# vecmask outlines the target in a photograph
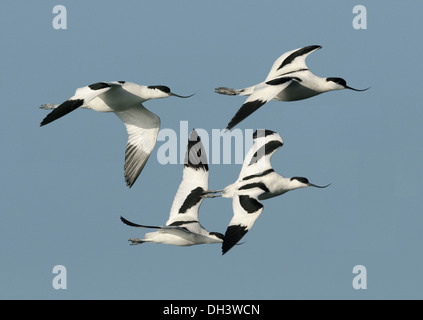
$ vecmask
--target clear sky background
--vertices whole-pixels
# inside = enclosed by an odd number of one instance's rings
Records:
[[[423,299],[423,265],[422,244],[423,212],[422,197],[423,173],[421,84],[422,22],[423,3],[418,1],[203,1],[5,1],[0,12],[1,54],[0,163],[0,299]],[[213,90],[219,86],[242,88],[263,81],[275,59],[285,52],[299,47],[316,44],[324,47],[307,58],[308,67],[317,75],[343,77],[351,87],[360,88],[372,87],[367,92],[339,91],[296,102],[270,102],[236,127],[242,130],[264,128],[277,131],[286,143],[273,157],[273,168],[285,176],[304,176],[317,185],[333,184],[325,189],[301,189],[263,202],[265,210],[241,244],[222,256],[219,244],[184,247],[149,244],[129,246],[128,237],[143,237],[144,230],[129,227],[118,220],[121,215],[135,222],[152,225],[164,224],[182,176],[182,164],[161,165],[157,159],[157,150],[164,142],[159,140],[140,178],[130,190],[123,180],[123,160],[127,136],[123,125],[115,115],[79,110],[41,129],[39,124],[48,112],[38,109],[43,103],[61,103],[73,95],[76,88],[100,81],[124,80],[147,85],[166,85],[180,95],[196,94],[190,99],[171,98],[146,102],[145,106],[160,116],[163,128],[175,130],[179,138],[180,121],[188,121],[188,128],[223,129],[246,98],[218,95]],[[232,215],[231,199],[205,199],[200,209],[200,221],[207,230],[224,233]],[[220,189],[237,179],[241,164],[210,164],[210,189]],[[64,265],[67,271],[67,290],[55,290],[52,285],[54,265]],[[53,7],[60,4],[67,8],[67,30],[53,29]],[[367,12],[367,30],[353,29],[353,6],[365,5]],[[367,271],[367,290],[355,290],[352,285],[355,265],[364,265]],[[178,147],[185,153],[186,144],[184,140]]]

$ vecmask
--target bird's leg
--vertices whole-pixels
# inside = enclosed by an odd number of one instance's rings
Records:
[[[144,243],[145,241],[142,240],[137,238],[131,238],[127,240],[132,242],[129,244],[131,245],[135,245]]]
[[[219,194],[215,194],[217,193],[220,193],[224,190],[218,190],[214,191],[212,190],[208,190],[203,192],[203,197],[206,198],[211,198],[220,197],[223,195]]]
[[[239,94],[238,90],[225,87],[219,87],[215,89],[215,92],[220,94],[231,95],[235,95]]]
[[[59,106],[56,104],[43,104],[45,105],[41,105],[40,108],[41,109],[49,110],[57,108]]]
[[[202,197],[207,198],[212,198],[221,197],[221,195],[215,195],[207,194]]]

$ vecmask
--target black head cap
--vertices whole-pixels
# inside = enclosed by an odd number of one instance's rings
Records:
[[[345,80],[341,78],[334,77],[330,77],[325,79],[327,80],[325,81],[331,81],[336,83],[344,87],[348,86],[347,85]]]
[[[347,86],[346,81],[344,79],[335,77],[330,77],[325,79],[327,80],[325,81],[331,81],[335,83],[340,85],[346,89],[350,89],[351,90],[360,92],[368,90],[371,87],[369,87],[365,89],[356,89],[349,86]]]
[[[309,180],[307,178],[303,177],[293,177],[289,180],[293,181],[291,180],[298,180],[298,181],[303,183],[305,184],[309,184]]]
[[[169,87],[160,85],[155,85],[151,86],[148,86],[149,89],[157,89],[162,91],[168,94],[172,93],[171,92]]]

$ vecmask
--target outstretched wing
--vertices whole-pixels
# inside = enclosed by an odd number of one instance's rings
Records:
[[[50,104],[44,105],[40,108],[47,109],[53,109],[41,122],[40,126],[43,126],[56,120],[62,117],[76,109],[83,106],[87,105],[94,99],[100,95],[110,90],[115,89],[121,88],[121,84],[117,82],[99,82],[91,85],[76,89],[74,96],[69,99],[58,106]]]
[[[267,81],[283,76],[287,75],[294,72],[308,69],[305,61],[308,56],[313,52],[321,48],[321,46],[317,45],[312,45],[290,51],[283,54],[275,61],[265,81]]]
[[[239,176],[238,180],[247,180],[250,178],[258,176],[261,174],[266,174],[273,170],[271,163],[271,158],[278,149],[283,146],[283,140],[281,136],[277,133],[271,130],[267,130],[259,129],[254,132],[253,135],[254,144],[253,145],[245,157]]]
[[[178,221],[184,222],[191,221],[198,221],[198,211],[203,199],[204,193],[208,188],[208,180],[209,174],[206,153],[200,138],[195,130],[190,133],[185,159],[183,173],[183,178],[175,196],[170,212],[170,217],[166,224],[167,225],[174,224]]]
[[[121,120],[125,124],[128,135],[128,140],[125,153],[125,158],[124,173],[126,184],[130,187],[134,184],[145,165],[156,143],[158,133],[160,126],[160,118],[156,115],[145,108],[139,103],[135,103],[133,107],[129,108],[124,111],[114,112]]]
[[[166,226],[152,226],[137,224],[128,220],[121,216],[120,218],[123,223],[130,226],[140,228],[147,228],[156,229],[167,230],[165,229],[181,232],[185,234],[187,233],[191,233],[191,231],[189,230],[181,224],[182,225]]]
[[[288,77],[278,78],[278,79],[257,85],[254,89],[254,92],[248,97],[244,103],[231,120],[227,126],[225,130],[230,130],[266,103],[271,100],[291,84],[294,78]]]
[[[258,197],[262,192],[258,187],[253,190],[249,190],[245,192],[241,192],[234,195],[233,200],[233,216],[227,228],[222,246],[222,255],[227,252],[242,239],[242,238],[252,227],[257,219],[263,211],[263,205],[258,201]]]

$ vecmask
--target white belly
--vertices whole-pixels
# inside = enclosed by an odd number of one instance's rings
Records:
[[[274,100],[283,101],[293,101],[305,99],[312,97],[321,93],[303,86],[297,82],[294,82],[290,85],[284,90],[277,95],[274,99]]]
[[[141,105],[143,101],[141,98],[133,94],[119,88],[113,89],[105,92],[101,94],[82,106],[82,108],[91,109],[100,112],[115,112],[124,111],[137,105]]]

